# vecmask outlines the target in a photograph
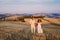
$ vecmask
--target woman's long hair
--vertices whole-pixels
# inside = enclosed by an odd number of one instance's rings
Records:
[[[41,18],[40,20],[39,18],[37,22],[42,22]]]

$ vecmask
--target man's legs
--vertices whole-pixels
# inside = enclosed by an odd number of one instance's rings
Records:
[[[33,30],[35,34],[35,26],[33,29]]]
[[[33,34],[33,27],[31,27],[31,31]]]
[[[35,27],[31,27],[31,32],[34,33],[35,33]]]

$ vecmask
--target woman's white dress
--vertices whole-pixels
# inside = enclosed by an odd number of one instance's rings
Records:
[[[38,23],[37,28],[37,32],[39,33],[43,33],[43,30],[41,26],[41,23]]]

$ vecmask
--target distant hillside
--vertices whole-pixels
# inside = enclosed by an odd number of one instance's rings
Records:
[[[5,14],[0,14],[0,18],[3,18],[7,17]]]
[[[60,18],[60,14],[58,13],[53,13],[49,15],[45,15],[48,17],[53,18]]]
[[[22,14],[25,16],[33,16],[31,15],[36,16],[44,16],[50,18],[60,18],[60,13],[36,13],[32,14]]]
[[[1,18],[5,17],[16,16],[16,15],[19,16],[33,16],[31,15],[36,16],[44,16],[50,18],[60,18],[60,13],[39,13],[31,14],[26,13],[22,14],[0,14],[0,17],[3,17]]]
[[[43,16],[50,18],[60,18],[60,13],[37,13],[32,15],[36,16],[40,16],[38,15]]]

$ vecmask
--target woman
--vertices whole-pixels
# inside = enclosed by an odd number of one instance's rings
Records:
[[[42,34],[43,33],[42,24],[42,20],[38,19],[37,24],[37,30],[38,34]]]

